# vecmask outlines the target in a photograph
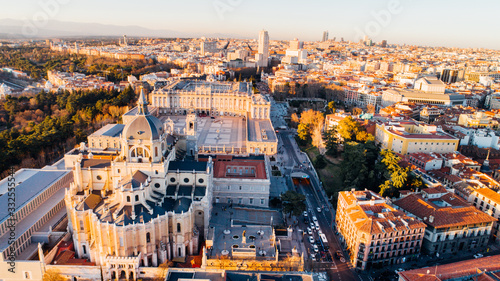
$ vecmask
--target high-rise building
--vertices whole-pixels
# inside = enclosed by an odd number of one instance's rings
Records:
[[[328,37],[329,35],[328,31],[324,31],[323,34],[322,42],[328,41]]]
[[[266,67],[268,66],[269,50],[269,36],[267,31],[263,30],[262,30],[259,35],[259,39],[258,54],[256,55],[258,67]]]
[[[293,51],[298,51],[298,50],[303,48],[303,43],[301,42],[296,38],[294,40],[290,41],[290,45],[288,50]]]
[[[382,40],[381,45],[381,47],[385,48],[386,46],[387,48],[387,40]]]

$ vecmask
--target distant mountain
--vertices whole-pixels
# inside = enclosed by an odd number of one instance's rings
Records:
[[[203,36],[214,37],[235,38],[235,36],[230,34],[208,34],[194,33],[192,34],[165,29],[150,29],[135,25],[123,26],[94,23],[82,23],[51,20],[44,24],[36,24],[34,30],[26,21],[11,19],[0,19],[0,39],[20,39],[25,38],[29,39],[42,38],[67,37],[82,37],[105,36],[119,36],[126,35],[130,37],[199,37]]]

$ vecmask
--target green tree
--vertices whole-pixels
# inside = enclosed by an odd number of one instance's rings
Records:
[[[327,165],[327,164],[326,160],[324,156],[320,154],[320,155],[317,156],[314,162],[314,165],[316,169],[322,169],[326,167]]]
[[[287,192],[281,195],[281,199],[283,208],[283,212],[291,217],[292,215],[297,216],[299,216],[302,212],[306,210],[306,206],[305,201],[306,199],[304,195],[296,192],[294,191],[287,191]]]
[[[338,141],[336,127],[332,127],[324,131],[323,136],[324,141],[326,150],[326,154],[330,155],[331,156],[337,156],[338,150]]]

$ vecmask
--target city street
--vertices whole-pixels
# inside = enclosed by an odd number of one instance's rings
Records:
[[[307,156],[299,148],[293,137],[293,132],[286,130],[280,130],[278,134],[283,157],[283,173],[289,186],[306,196],[306,201],[309,217],[316,216],[321,230],[325,235],[328,241],[329,247],[329,252],[334,262],[325,265],[323,261],[319,266],[313,263],[313,270],[320,270],[325,269],[333,280],[364,280],[352,270],[348,262],[342,263],[339,259],[335,258],[335,253],[338,249],[343,252],[344,257],[348,258],[346,254],[342,249],[339,241],[333,230],[332,223],[334,222],[335,210],[328,209],[326,200],[319,191],[321,187],[320,181],[317,177]],[[302,173],[307,175],[309,179],[301,179],[299,184],[294,186],[291,176],[294,173]],[[298,227],[306,231],[307,226],[302,217]],[[309,245],[307,234],[304,237],[305,244]],[[309,252],[308,257],[310,259],[311,246],[306,246]],[[315,240],[319,238],[316,232],[314,234]],[[321,208],[321,212],[317,212],[317,208]]]

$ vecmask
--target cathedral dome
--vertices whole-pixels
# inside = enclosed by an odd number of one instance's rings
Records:
[[[147,109],[147,102],[144,97],[142,90],[138,102],[138,110],[135,118],[124,127],[123,132],[123,136],[128,140],[158,140],[164,132],[162,123],[159,119],[154,116],[150,115]]]
[[[139,115],[124,127],[123,135],[126,139],[130,139],[132,140],[136,139],[147,140],[158,140],[163,133],[163,127],[160,120],[153,116],[149,115]]]

